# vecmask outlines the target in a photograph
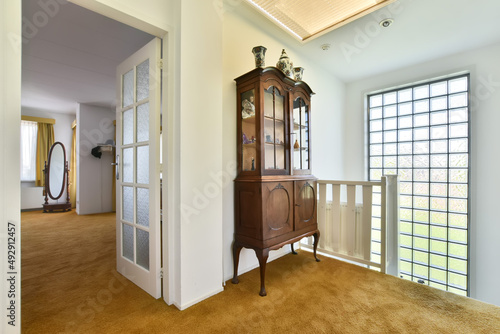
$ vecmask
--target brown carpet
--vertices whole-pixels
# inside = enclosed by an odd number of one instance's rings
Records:
[[[160,300],[156,300],[115,272],[115,214],[78,216],[73,212],[45,214],[39,212],[22,212],[22,333],[500,333],[500,308],[445,292],[324,257],[317,264],[310,253],[302,251],[296,256],[288,255],[267,265],[267,297],[259,297],[259,275],[257,269],[240,276],[240,284],[234,286],[228,281],[225,291],[182,312]]]

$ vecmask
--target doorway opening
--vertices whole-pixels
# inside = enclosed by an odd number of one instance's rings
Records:
[[[63,142],[67,148],[68,161],[70,159],[72,145],[72,124],[75,120],[79,136],[76,145],[77,167],[77,204],[71,213],[44,214],[43,219],[60,219],[63,214],[66,219],[65,224],[71,224],[71,215],[75,216],[75,211],[82,216],[99,217],[92,214],[103,215],[107,220],[115,209],[113,193],[115,177],[113,163],[114,154],[105,152],[99,157],[92,155],[92,149],[102,143],[116,142],[114,124],[116,103],[116,67],[126,58],[156,37],[71,3],[59,1],[51,2],[51,6],[43,6],[43,2],[27,1],[23,0],[23,13],[22,96],[22,115],[55,119],[54,130],[55,141]],[[22,189],[34,188],[34,191],[23,191],[22,209],[38,209],[37,205],[27,204],[23,207],[23,202],[30,203],[27,196],[35,196],[30,202],[42,204],[41,190],[31,183],[23,183]],[[93,235],[84,235],[81,230],[73,229],[84,244]],[[96,254],[88,254],[89,260],[99,255],[99,249],[95,249]],[[54,280],[58,280],[57,269],[51,272]],[[65,244],[65,240],[60,240],[61,244]],[[93,272],[88,275],[100,275]]]

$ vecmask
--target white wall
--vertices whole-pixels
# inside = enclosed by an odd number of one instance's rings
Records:
[[[60,142],[64,145],[66,153],[66,159],[68,163],[71,161],[72,141],[72,131],[71,127],[72,123],[76,118],[76,115],[56,113],[44,110],[22,107],[21,114],[25,116],[30,116],[55,119],[54,130],[55,142]],[[22,187],[21,190],[21,209],[29,209],[42,208],[42,204],[44,203],[43,187],[35,187],[33,182],[21,182]],[[66,187],[63,194],[59,200],[53,200],[49,198],[49,203],[66,203]]]
[[[113,162],[113,153],[109,152],[103,152],[100,159],[91,154],[91,150],[99,144],[105,143],[109,139],[114,140],[114,128],[113,121],[115,118],[115,111],[108,108],[99,107],[83,104],[79,104],[77,111],[77,179],[77,195],[76,210],[78,214],[88,214],[112,212],[112,193],[113,171],[114,167],[110,164]]]
[[[266,66],[275,66],[284,48],[295,66],[305,67],[303,79],[316,94],[312,96],[311,109],[311,133],[313,174],[319,178],[328,179],[339,179],[343,175],[341,158],[343,152],[342,137],[342,116],[345,87],[343,83],[308,60],[307,55],[301,54],[297,43],[286,36],[282,36],[280,31],[271,23],[253,15],[253,9],[250,13],[244,11],[244,5],[240,2],[234,7],[226,7],[223,17],[224,22],[223,87],[224,100],[223,107],[223,149],[222,162],[223,170],[229,179],[223,190],[224,206],[223,216],[224,222],[224,279],[232,278],[233,268],[232,245],[234,238],[234,187],[232,181],[236,175],[236,161],[237,157],[236,138],[237,111],[236,100],[236,86],[234,79],[254,69],[255,63],[252,48],[259,45],[265,46],[267,50],[265,58]],[[243,249],[240,256],[239,273],[245,272],[258,266],[258,262],[253,250]],[[290,247],[286,246],[279,250],[270,252],[270,256],[268,262],[290,252]],[[268,32],[278,30],[277,36]]]
[[[0,323],[0,332],[5,334],[20,333],[21,323],[21,306],[20,302],[21,294],[20,239],[21,234],[20,209],[20,141],[21,69],[21,46],[20,42],[21,30],[21,0],[0,1],[0,51],[0,110],[0,226],[1,230],[0,243],[3,248],[1,253],[7,255],[7,235],[9,223],[14,225],[14,232],[16,255],[14,270],[8,268],[7,256],[0,256],[0,270],[4,278],[7,272],[16,271],[14,286],[16,294],[9,297],[8,292],[11,288],[10,284],[0,283],[0,309],[5,310],[13,304],[15,309],[12,319],[6,317],[7,313],[3,313]],[[10,325],[7,321],[13,321],[14,326]]]
[[[180,70],[179,87],[179,108],[175,111],[178,116],[180,128],[179,134],[180,168],[179,179],[180,219],[180,254],[181,270],[180,274],[181,290],[180,307],[184,308],[215,293],[222,291],[222,194],[217,181],[213,180],[211,175],[222,170],[222,112],[223,108],[222,91],[222,22],[211,1],[185,0],[181,2],[180,15],[179,65]]]
[[[470,281],[471,297],[500,306],[500,290],[498,286],[498,277],[500,277],[500,263],[497,258],[500,253],[500,243],[498,239],[500,228],[497,217],[498,187],[500,180],[498,169],[500,162],[500,156],[496,151],[500,138],[498,127],[500,123],[500,68],[498,64],[498,54],[500,54],[500,43],[476,50],[424,63],[349,84],[347,88],[345,135],[342,141],[345,145],[344,164],[346,178],[365,179],[365,158],[366,149],[362,138],[365,138],[365,94],[377,90],[466,71],[471,72],[471,113],[470,210]]]

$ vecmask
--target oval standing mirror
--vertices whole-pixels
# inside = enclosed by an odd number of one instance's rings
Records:
[[[65,165],[66,161],[65,150],[63,144],[59,142],[55,142],[51,148],[48,159],[48,166],[47,182],[49,186],[48,189],[48,194],[50,198],[55,200],[60,198],[63,195],[65,182]]]
[[[48,161],[45,161],[44,176],[45,181],[44,188],[45,203],[43,205],[43,212],[52,212],[55,210],[71,211],[71,204],[69,194],[69,172],[68,163],[66,160],[66,154],[64,146],[61,142],[55,142],[52,146],[49,152]],[[63,195],[63,194],[66,187],[66,202],[61,204],[58,199]],[[57,203],[49,203],[49,197],[53,200],[58,200]]]

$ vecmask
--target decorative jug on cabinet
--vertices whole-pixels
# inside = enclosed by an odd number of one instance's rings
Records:
[[[283,49],[280,57],[278,63],[277,61],[276,67],[282,71],[285,75],[290,76],[291,76],[292,72],[293,63],[291,62],[289,57],[288,56],[285,51],[285,49]]]

